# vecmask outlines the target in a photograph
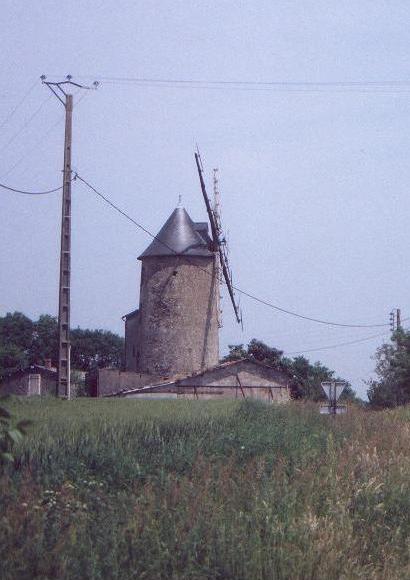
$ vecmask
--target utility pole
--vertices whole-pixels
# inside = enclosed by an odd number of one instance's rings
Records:
[[[390,313],[389,318],[390,324],[390,328],[391,334],[394,334],[395,328],[395,313],[393,309]]]
[[[66,92],[66,86],[72,86],[82,89],[90,89],[74,82],[69,74],[65,81],[55,82],[46,81],[44,74],[41,78],[43,84],[47,86],[63,105],[65,109],[65,128],[64,151],[63,181],[61,227],[60,258],[59,293],[58,324],[58,370],[56,396],[70,398],[70,371],[71,367],[70,352],[70,304],[71,270],[71,192],[72,172],[71,168],[72,138],[73,95]],[[94,83],[95,89],[98,84]]]
[[[396,309],[396,322],[397,330],[401,330],[401,311],[400,309]]]
[[[401,311],[398,307],[390,312],[390,330],[393,335],[395,331],[399,331],[401,328]]]

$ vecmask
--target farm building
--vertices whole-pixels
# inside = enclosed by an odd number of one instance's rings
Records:
[[[12,372],[3,378],[0,387],[0,394],[5,395],[21,395],[26,396],[43,395],[55,395],[57,384],[57,372],[55,368],[51,367],[51,361],[46,361],[46,365],[32,365],[23,369],[19,369]]]
[[[50,359],[46,359],[44,366],[35,364],[21,369],[16,369],[5,376],[0,383],[0,395],[39,396],[55,396],[57,388],[57,369],[53,367]],[[71,370],[71,396],[75,397],[83,385],[86,379],[86,373],[78,370]]]
[[[99,372],[98,396],[113,396],[131,398],[150,398],[154,399],[171,398],[205,399],[226,398],[252,398],[276,403],[286,402],[290,399],[289,378],[285,373],[253,360],[241,359],[236,361],[225,362],[203,371],[178,379],[163,381],[156,384],[152,384],[152,378],[136,373],[124,372],[114,369],[105,369]],[[113,383],[117,387],[115,391],[111,391]]]

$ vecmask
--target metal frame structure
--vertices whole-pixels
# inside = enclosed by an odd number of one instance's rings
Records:
[[[223,275],[234,311],[237,322],[242,324],[242,318],[239,311],[239,307],[236,302],[232,282],[232,277],[225,249],[225,242],[220,223],[220,216],[215,216],[214,211],[212,210],[209,198],[207,194],[203,174],[203,167],[199,152],[198,150],[195,154],[195,158],[202,192],[206,207],[211,228],[213,247],[213,251],[219,255],[219,259]]]

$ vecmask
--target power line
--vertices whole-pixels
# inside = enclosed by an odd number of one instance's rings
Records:
[[[56,192],[62,189],[63,185],[57,188],[45,191],[36,191],[38,192],[20,190],[0,183],[0,187],[6,190],[16,193],[28,195],[44,195]]]
[[[34,146],[24,153],[5,173],[1,175],[1,179],[7,177],[17,167],[32,153],[37,150],[40,143],[44,143],[44,141],[48,136],[54,129],[56,127],[63,121],[65,115],[61,115],[51,127],[35,142]]]
[[[339,327],[354,328],[371,328],[384,327],[389,326],[389,323],[377,324],[351,324],[339,323],[311,317],[300,314],[296,312],[285,309],[263,299],[262,299],[235,286],[232,287],[240,293],[260,303],[273,309],[292,316],[302,319],[320,324]]]
[[[333,322],[306,316],[293,311],[285,309],[258,297],[236,286],[233,286],[234,290],[243,295],[257,302],[288,315],[301,319],[325,325],[350,328],[372,328],[389,326],[389,323],[377,324],[349,324]],[[174,249],[169,246],[152,233],[115,204],[77,173],[74,175],[109,205],[119,213],[147,234],[152,238],[158,241],[172,252],[176,253]],[[205,272],[209,273],[204,269]]]
[[[329,86],[354,87],[357,86],[385,86],[410,87],[410,80],[403,80],[363,81],[267,81],[245,80],[227,80],[185,79],[165,78],[139,77],[121,77],[99,76],[79,76],[75,77],[86,79],[95,78],[100,81],[110,82],[139,82],[189,84],[193,83],[197,84],[224,85],[249,85],[278,86],[301,86],[306,87]]]
[[[373,339],[382,337],[388,334],[384,332],[365,337],[361,339],[329,345],[319,347],[315,348],[297,351],[287,352],[284,353],[285,356],[296,355],[325,350],[346,346],[357,344],[368,341]]]
[[[160,240],[153,234],[143,226],[125,212],[112,202],[104,195],[95,188],[77,173],[76,173],[73,179],[78,179],[82,182],[95,193],[114,209],[135,225],[154,239],[156,239],[162,244],[173,252],[176,253],[172,248]]]
[[[38,83],[37,79],[36,79],[23,96],[22,98],[10,112],[3,121],[0,126],[0,132],[9,120],[13,117],[16,112],[25,101],[32,92],[37,85]]]
[[[15,140],[26,128],[31,122],[39,113],[44,105],[51,97],[51,95],[48,95],[46,99],[44,99],[40,105],[35,111],[26,121],[23,125],[9,140],[0,150],[0,154],[1,153],[11,145]]]
[[[291,92],[327,92],[331,91],[342,92],[406,93],[410,91],[410,81],[320,81],[316,82],[296,81],[263,81],[241,80],[216,80],[167,78],[102,76],[97,79],[108,84],[120,84],[152,87],[200,89],[239,90],[267,90]],[[79,78],[89,79],[95,77],[81,76]]]
[[[44,141],[48,136],[64,119],[64,114],[61,114],[53,125],[35,142],[34,146],[21,156],[7,171],[7,172],[1,175],[1,178],[5,178],[29,156],[32,152],[37,150],[40,143],[44,143]],[[76,106],[78,107],[83,99],[89,94],[85,91],[79,99]],[[73,94],[76,96],[80,89]]]

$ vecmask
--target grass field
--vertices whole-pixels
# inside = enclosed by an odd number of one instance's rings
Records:
[[[380,413],[353,410],[345,417],[320,417],[315,406],[294,403],[279,407],[233,402],[106,400],[18,400],[8,406],[16,418],[33,419],[33,428],[15,452],[17,465],[0,477],[0,576],[2,580],[38,578],[91,579],[275,579],[410,579],[410,408]]]

